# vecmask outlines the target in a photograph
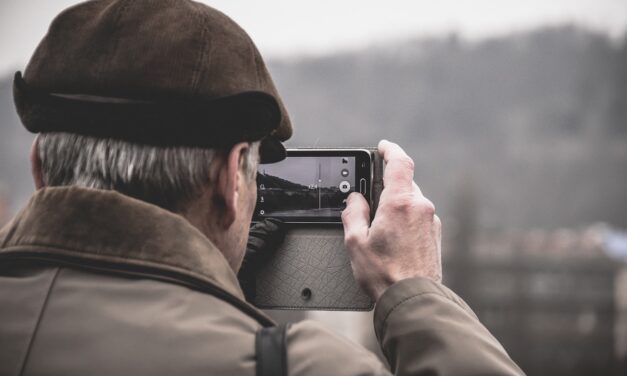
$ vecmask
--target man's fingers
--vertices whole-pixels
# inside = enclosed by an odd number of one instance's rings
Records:
[[[399,145],[382,139],[378,146],[379,153],[380,153],[386,163],[384,174],[384,181],[385,189],[388,189],[396,191],[407,191],[412,189],[414,169],[414,164],[412,160]]]
[[[255,262],[260,261],[264,258],[269,258],[284,240],[285,236],[285,226],[281,220],[273,218],[267,218],[262,221],[252,226],[249,232],[249,237],[247,243],[247,250],[245,259],[255,260]]]
[[[265,218],[264,220],[255,224],[250,228],[249,233],[249,237],[253,237],[253,236],[261,238],[265,240],[273,238],[279,239],[283,239],[285,234],[285,228],[283,221],[275,218]]]
[[[344,226],[345,240],[346,246],[350,249],[360,242],[367,239],[370,223],[370,209],[368,204],[364,197],[359,193],[354,192],[347,198],[347,206],[342,213],[342,221]]]
[[[412,182],[412,188],[414,192],[421,196],[423,196],[422,192],[418,185],[414,182]]]

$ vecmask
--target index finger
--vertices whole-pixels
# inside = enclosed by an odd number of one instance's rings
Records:
[[[378,151],[386,163],[384,174],[384,181],[385,189],[408,191],[412,189],[414,172],[414,165],[413,161],[398,144],[385,140],[381,140],[378,146]]]

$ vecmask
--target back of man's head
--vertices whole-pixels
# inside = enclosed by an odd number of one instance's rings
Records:
[[[138,144],[109,138],[98,138],[68,133],[44,133],[38,137],[35,157],[39,159],[42,182],[44,186],[76,186],[117,191],[129,196],[151,203],[174,212],[182,212],[196,199],[200,196],[208,184],[212,184],[214,177],[210,176],[209,166],[218,159],[222,158],[227,151],[215,149],[187,147],[162,147]],[[243,159],[242,168],[251,181],[257,169],[259,142],[254,142]]]
[[[23,77],[18,72],[14,85],[15,102],[20,118],[27,129],[40,134],[36,156],[40,159],[43,183],[48,186],[73,185],[114,190],[177,211],[197,195],[201,186],[210,182],[208,166],[237,143],[246,142],[252,145],[242,165],[248,170],[254,170],[258,148],[263,162],[283,159],[284,149],[280,142],[290,137],[292,130],[289,118],[260,54],[247,34],[232,20],[217,10],[189,0],[103,0],[82,3],[65,10],[56,18],[28,64]]]

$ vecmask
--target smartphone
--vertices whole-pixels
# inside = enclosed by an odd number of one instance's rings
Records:
[[[371,149],[287,149],[287,158],[280,162],[272,164],[261,164],[258,169],[257,178],[257,202],[252,221],[259,221],[269,217],[278,218],[288,223],[341,223],[341,214],[346,205],[347,196],[353,192],[360,192],[372,206],[373,190],[373,175],[374,153]]]

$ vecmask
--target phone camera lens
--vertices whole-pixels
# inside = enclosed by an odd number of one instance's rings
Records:
[[[349,175],[349,170],[347,169],[342,169],[341,172],[341,176],[346,177]]]

